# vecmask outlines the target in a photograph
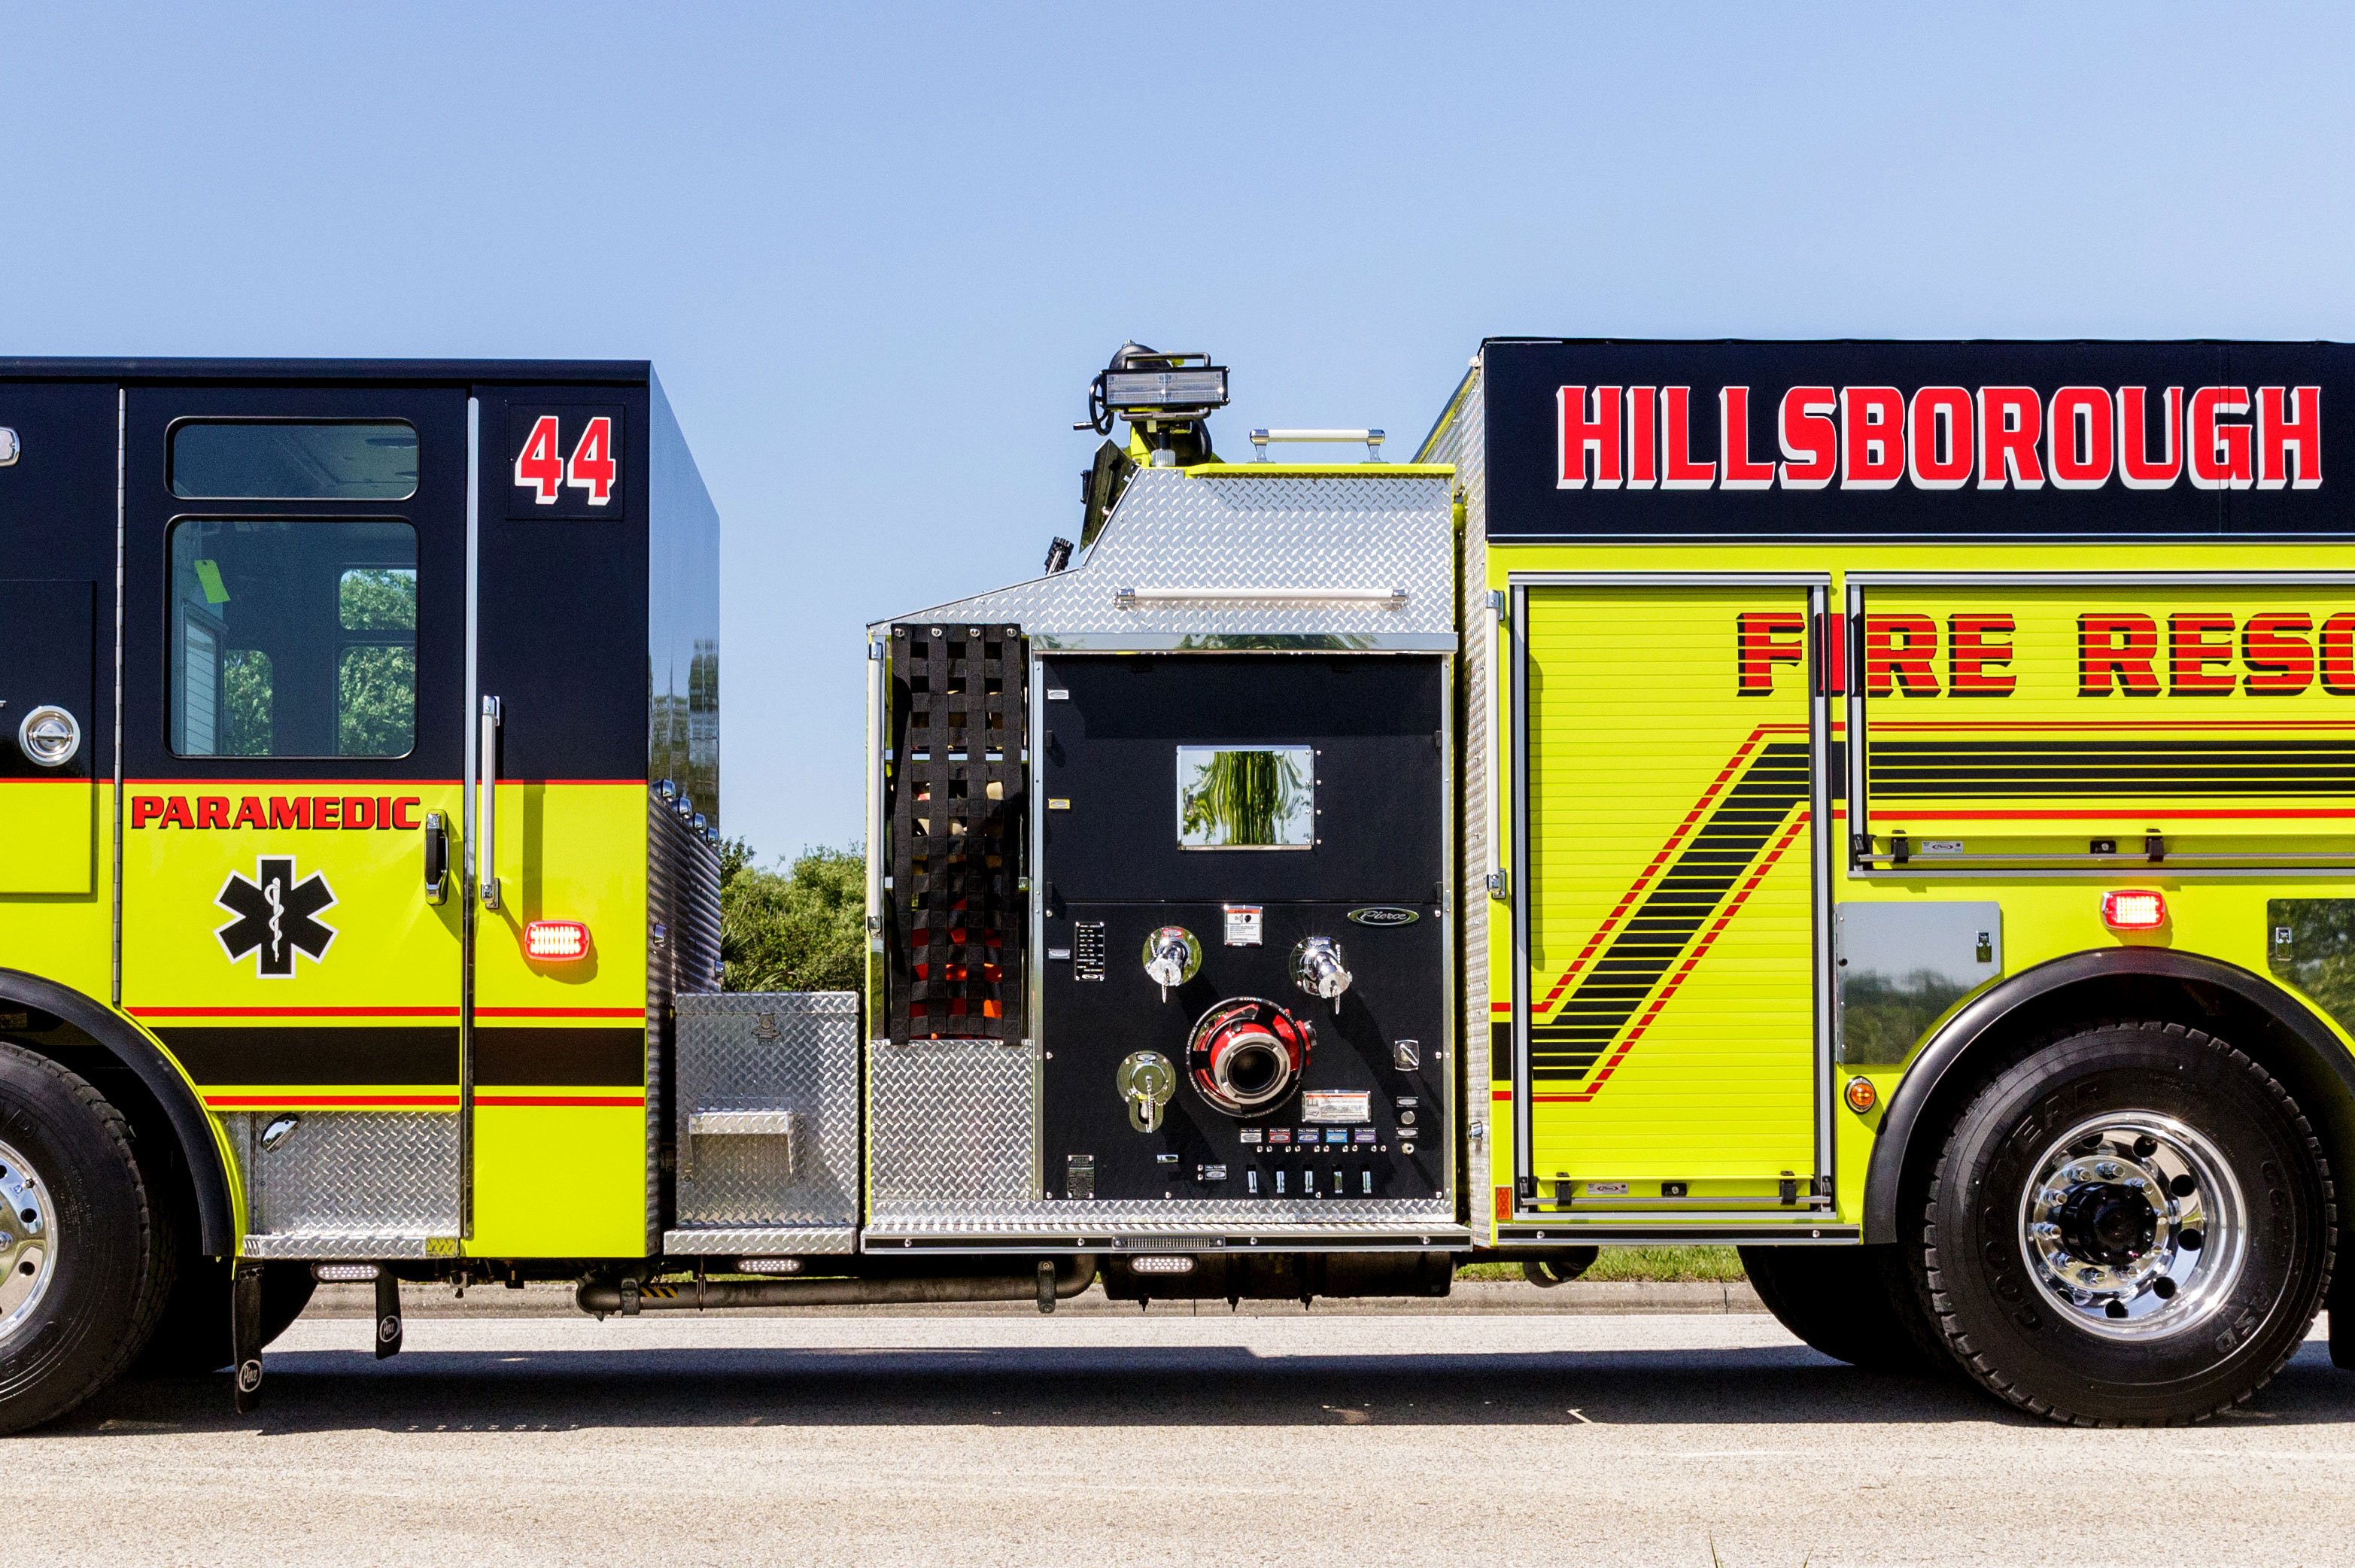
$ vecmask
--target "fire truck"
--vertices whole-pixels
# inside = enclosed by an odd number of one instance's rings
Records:
[[[241,1410],[260,1398],[264,1350],[323,1280],[374,1285],[379,1356],[400,1348],[402,1281],[482,1287],[562,1279],[599,1316],[763,1305],[1066,1299],[1090,1288],[1135,1303],[1444,1295],[1462,1264],[1502,1261],[1555,1285],[1614,1244],[1734,1243],[1766,1306],[1806,1343],[1858,1367],[1950,1376],[2051,1420],[2091,1424],[2195,1421],[2252,1397],[2331,1303],[2332,1359],[2355,1366],[2355,1289],[2335,1284],[2335,1172],[2355,1165],[2355,536],[2325,477],[2355,439],[2355,348],[2275,343],[1486,341],[1412,461],[1385,460],[1383,432],[1266,429],[1213,446],[1229,374],[1207,357],[1125,347],[1091,386],[1082,519],[1036,578],[867,625],[867,982],[861,993],[730,993],[719,948],[718,518],[655,378],[644,363],[0,361],[0,1424],[52,1420],[131,1369],[228,1372]]]

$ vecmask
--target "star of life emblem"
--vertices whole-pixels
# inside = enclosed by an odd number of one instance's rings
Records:
[[[338,933],[315,917],[337,901],[324,876],[316,871],[298,881],[295,861],[290,857],[265,857],[259,859],[254,880],[232,871],[215,901],[237,917],[215,932],[231,963],[257,954],[258,974],[263,977],[292,977],[298,952],[316,962],[323,959]]]

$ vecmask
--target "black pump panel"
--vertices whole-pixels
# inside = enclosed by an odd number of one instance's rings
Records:
[[[1194,654],[1045,656],[1031,693],[1040,733],[1033,796],[1041,835],[1042,1185],[1050,1199],[1155,1202],[1199,1198],[1296,1207],[1341,1200],[1432,1200],[1446,1189],[1452,1110],[1445,869],[1445,666],[1436,657],[1369,654]],[[1241,1115],[1220,1108],[1197,1082],[1203,1024],[1244,997],[1271,1004],[1314,1032],[1305,1069],[1279,1097]],[[1310,993],[1296,970],[1295,949],[1315,938],[1336,944],[1350,981],[1337,999]],[[1199,964],[1180,983],[1165,987],[1145,966],[1148,938],[1173,926],[1193,938]],[[1155,1109],[1139,1110],[1125,1096],[1139,1052],[1167,1060],[1173,1088]]]

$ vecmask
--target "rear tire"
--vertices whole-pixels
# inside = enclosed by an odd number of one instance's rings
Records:
[[[2329,1173],[2313,1130],[2282,1085],[2240,1051],[2181,1024],[2134,1020],[2099,1026],[2037,1048],[1996,1075],[1962,1111],[1948,1134],[1923,1209],[1916,1267],[1934,1323],[1964,1369],[1984,1387],[2024,1411],[2076,1424],[2171,1424],[2199,1420],[2246,1401],[2287,1361],[2313,1321],[2330,1277],[2337,1232]]]
[[[7,1273],[0,1281],[0,1432],[13,1432],[54,1420],[77,1407],[119,1375],[148,1338],[169,1281],[170,1260],[124,1117],[86,1080],[45,1058],[0,1041],[0,1189],[9,1200],[0,1216]]]
[[[1945,1370],[1945,1356],[1931,1332],[1896,1249],[1884,1246],[1757,1246],[1739,1248],[1748,1277],[1764,1305],[1785,1328],[1820,1353],[1865,1370],[1894,1373],[1926,1373]]]
[[[192,1253],[182,1256],[177,1282],[164,1308],[160,1323],[135,1369],[140,1375],[160,1377],[194,1375],[225,1370],[232,1363],[231,1279],[229,1261]],[[316,1284],[306,1264],[281,1261],[265,1265],[260,1344],[266,1347],[285,1332],[307,1305]]]

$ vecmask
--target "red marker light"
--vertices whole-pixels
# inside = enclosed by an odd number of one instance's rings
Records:
[[[568,962],[584,957],[590,949],[590,933],[585,923],[570,921],[535,921],[526,924],[523,934],[524,952],[528,958],[540,962]]]
[[[2128,890],[2105,892],[2101,906],[2103,921],[2109,929],[2119,932],[2154,930],[2163,925],[2167,919],[2167,905],[2162,892],[2146,890]]]

